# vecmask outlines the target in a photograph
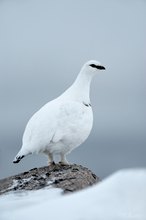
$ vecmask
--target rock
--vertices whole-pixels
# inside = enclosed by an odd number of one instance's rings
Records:
[[[5,193],[7,192],[19,190],[35,190],[40,189],[44,187],[50,186],[59,188],[63,189],[64,193],[77,191],[78,190],[82,189],[99,182],[99,178],[88,169],[80,165],[72,164],[74,165],[68,165],[52,164],[54,165],[38,168],[34,168],[26,172],[0,180],[0,195]]]

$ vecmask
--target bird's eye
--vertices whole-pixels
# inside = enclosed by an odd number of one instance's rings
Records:
[[[93,64],[88,65],[94,68],[96,68],[98,67],[94,64]]]
[[[105,67],[100,65],[91,64],[88,66],[90,66],[97,69],[101,70],[105,69]]]

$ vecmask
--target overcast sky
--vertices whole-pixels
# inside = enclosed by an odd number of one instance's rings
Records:
[[[106,162],[111,155],[110,161],[115,158],[112,154],[117,156],[117,162],[113,166],[115,170],[123,167],[122,162],[120,166],[116,167],[119,160],[123,160],[120,156],[119,152],[123,152],[124,157],[126,152],[130,154],[132,149],[133,153],[132,158],[127,158],[127,161],[131,161],[130,166],[139,166],[146,165],[145,159],[143,156],[146,152],[145,148],[146,122],[146,10],[146,1],[142,0],[79,0],[74,1],[64,0],[60,1],[36,0],[0,0],[0,104],[1,113],[0,122],[0,166],[5,169],[0,177],[17,171],[18,168],[11,167],[11,161],[17,152],[21,145],[22,134],[26,124],[31,115],[47,102],[59,95],[70,85],[76,77],[82,65],[87,61],[91,59],[99,60],[106,68],[106,72],[100,73],[93,81],[91,87],[91,98],[94,115],[94,127],[88,141],[79,150],[74,153],[70,157],[73,162],[80,162],[89,167],[96,170],[95,166],[104,166],[102,161]],[[29,167],[30,157],[26,166],[25,160],[21,166],[20,171]],[[110,171],[105,169],[100,172],[101,176],[107,175]],[[111,146],[119,146],[118,152]],[[92,144],[95,146],[90,151],[88,147]],[[92,159],[93,154],[98,157]],[[8,159],[8,166],[5,165]]]

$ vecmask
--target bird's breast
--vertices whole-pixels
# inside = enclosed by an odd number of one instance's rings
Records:
[[[91,106],[86,106],[82,103],[65,103],[65,105],[62,105],[59,117],[57,130],[55,135],[53,139],[54,142],[56,142],[60,140],[66,145],[71,146],[69,147],[74,148],[78,146],[83,142],[86,140],[89,135],[92,128],[93,122],[93,115]]]

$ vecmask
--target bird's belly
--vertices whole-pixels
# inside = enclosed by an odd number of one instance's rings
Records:
[[[86,113],[79,118],[73,118],[67,122],[64,122],[61,126],[61,128],[63,127],[63,129],[62,129],[58,129],[58,130],[55,135],[50,146],[48,147],[54,152],[64,152],[66,153],[71,151],[75,148],[77,147],[85,141],[89,135],[91,131],[93,122],[93,117],[92,110],[90,110],[86,115]],[[61,136],[61,140],[60,138]]]
[[[68,131],[62,138],[62,139],[56,142],[52,142],[48,145],[47,149],[48,149],[50,153],[68,153],[72,151],[75,148],[82,144],[88,137],[90,133],[92,126],[91,124],[91,126],[87,128],[79,127],[73,130],[68,129]]]

